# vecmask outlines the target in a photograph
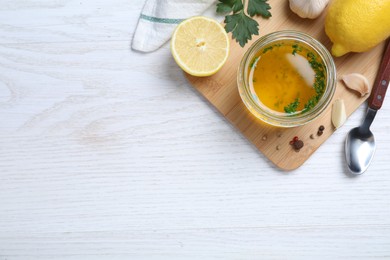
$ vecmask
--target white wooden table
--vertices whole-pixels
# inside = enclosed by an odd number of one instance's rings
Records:
[[[368,172],[357,178],[347,177],[343,153],[344,138],[349,129],[360,123],[364,112],[363,106],[299,169],[288,173],[278,170],[234,129],[188,84],[171,57],[168,45],[152,54],[135,53],[129,48],[143,0],[37,0],[33,1],[1,0],[0,8],[0,260],[29,259],[367,259],[390,258],[390,99],[385,102],[372,127],[378,144],[376,155]]]

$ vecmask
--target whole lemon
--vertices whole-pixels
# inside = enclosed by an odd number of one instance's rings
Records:
[[[325,31],[333,43],[331,52],[336,57],[341,56],[349,52],[363,52],[368,50],[381,42],[390,36],[390,0],[333,0],[329,6],[325,21]]]

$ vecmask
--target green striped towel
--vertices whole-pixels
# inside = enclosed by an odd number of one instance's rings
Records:
[[[203,13],[212,6],[215,2],[215,0],[146,0],[145,4],[141,13],[133,38],[132,45],[132,49],[144,52],[148,52],[155,51],[170,39],[174,29],[181,21],[192,16],[199,15]],[[213,8],[213,12],[215,13],[215,8]]]

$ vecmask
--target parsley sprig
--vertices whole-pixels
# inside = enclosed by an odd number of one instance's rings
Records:
[[[217,5],[217,13],[226,14],[231,13],[225,16],[225,29],[227,33],[232,32],[232,37],[239,43],[241,47],[244,47],[247,42],[252,39],[252,35],[259,35],[259,24],[252,17],[259,15],[265,18],[271,17],[271,13],[269,11],[271,8],[267,0],[248,0],[246,13],[244,9],[245,4],[245,0],[218,0],[219,2]]]

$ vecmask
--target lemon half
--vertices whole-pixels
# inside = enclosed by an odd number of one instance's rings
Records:
[[[174,59],[179,66],[187,73],[194,76],[209,76],[216,73],[223,66],[227,59],[229,54],[229,38],[223,26],[218,22],[209,18],[201,16],[196,16],[183,21],[178,25],[173,34],[171,42],[171,51]]]

